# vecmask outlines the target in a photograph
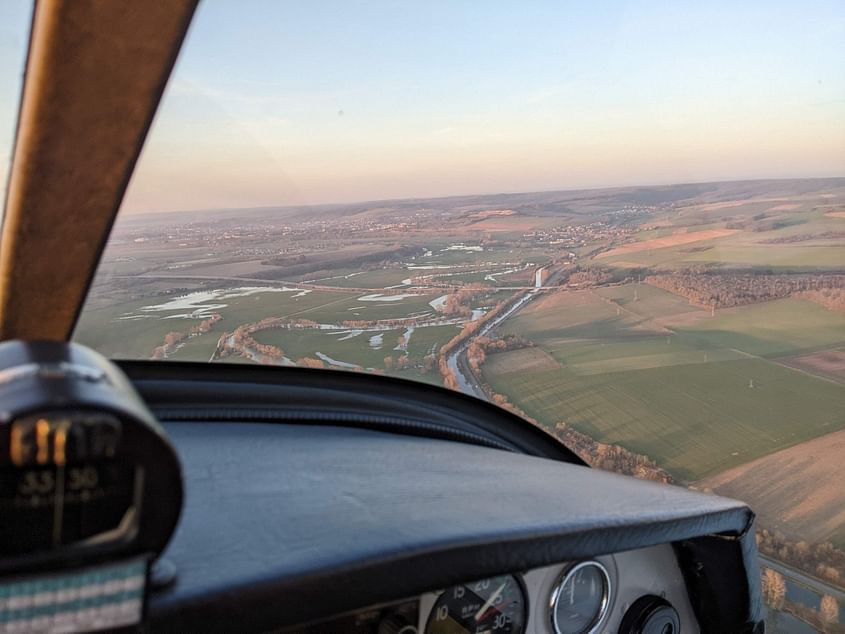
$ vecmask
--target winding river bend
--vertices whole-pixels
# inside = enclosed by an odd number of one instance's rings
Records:
[[[471,338],[456,348],[449,356],[447,360],[447,365],[454,373],[461,391],[487,401],[487,396],[476,378],[469,368],[466,358],[466,350],[471,339],[485,335],[514,314],[535,298],[542,286],[536,286],[525,294],[515,299],[511,305],[499,315],[489,321]],[[535,283],[540,281],[540,274],[538,273],[535,279]]]

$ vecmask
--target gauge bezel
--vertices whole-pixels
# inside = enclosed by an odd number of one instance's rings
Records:
[[[529,594],[522,573],[514,572],[512,573],[503,573],[471,580],[467,582],[461,583],[460,582],[434,592],[434,599],[428,611],[424,625],[423,634],[427,634],[433,616],[435,612],[435,607],[441,596],[451,589],[459,585],[466,586],[469,584],[498,577],[509,576],[516,580],[519,589],[523,600],[523,623],[522,632],[527,632],[528,624],[531,614],[531,607]]]
[[[579,634],[596,634],[609,611],[612,591],[612,585],[609,573],[606,567],[598,561],[592,560],[587,560],[567,567],[559,576],[552,588],[549,603],[549,618],[552,630],[556,634],[561,634],[557,621],[556,610],[561,593],[567,581],[578,571],[588,567],[594,567],[598,569],[604,579],[604,589],[598,614],[590,624],[588,629]]]

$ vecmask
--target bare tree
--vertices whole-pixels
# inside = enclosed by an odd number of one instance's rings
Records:
[[[325,363],[321,360],[316,358],[304,357],[296,360],[296,365],[301,367],[316,368],[325,368]]]
[[[779,573],[766,567],[762,575],[762,589],[764,599],[767,605],[773,609],[778,610],[783,608],[786,592],[786,585],[784,577]]]
[[[824,595],[821,600],[820,609],[820,617],[825,625],[838,623],[839,617],[839,607],[838,603],[834,597],[829,595]]]

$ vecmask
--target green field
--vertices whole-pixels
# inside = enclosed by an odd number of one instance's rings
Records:
[[[803,270],[840,269],[845,261],[845,246],[805,246],[799,243],[795,245],[766,245],[762,247],[753,245],[721,246],[710,250],[685,254],[683,261],[689,263],[711,263],[723,266],[748,267],[762,267],[776,269]]]
[[[436,295],[407,297],[397,301],[360,301],[358,293],[327,291],[312,291],[305,294],[291,292],[263,292],[250,295],[207,300],[202,304],[217,306],[211,311],[220,313],[223,317],[212,332],[189,341],[173,358],[207,361],[216,344],[217,337],[224,331],[231,331],[239,325],[256,321],[270,316],[308,319],[324,323],[336,323],[347,320],[368,320],[402,318],[413,314],[433,311],[428,304]],[[167,318],[173,316],[190,314],[197,306],[145,312],[142,308],[163,304],[175,297],[151,297],[84,311],[74,336],[76,340],[92,347],[113,358],[148,358],[156,346],[161,345],[166,334],[172,331],[184,331],[198,323],[198,319],[183,317]],[[139,319],[121,319],[135,316]]]
[[[521,311],[513,318],[506,321],[501,329],[505,333],[522,335],[537,340],[564,338],[573,338],[579,326],[590,328],[597,328],[603,324],[615,331],[623,324],[634,325],[627,314],[621,312],[615,306],[589,291],[578,291],[570,293],[549,295],[537,300]]]
[[[218,330],[190,338],[182,343],[177,351],[169,355],[168,359],[183,361],[209,361],[216,350],[218,339],[222,331]]]
[[[199,320],[187,318],[164,318],[174,315],[189,314],[193,309],[188,308],[160,311],[143,311],[144,307],[159,305],[169,301],[175,297],[151,297],[84,311],[74,334],[75,340],[92,347],[109,357],[120,358],[149,358],[154,348],[163,343],[164,336],[171,331],[187,330]],[[223,316],[223,320],[215,327],[215,331],[232,330],[239,324],[255,321],[268,316],[296,316],[309,317],[317,313],[333,312],[331,307],[346,304],[354,295],[330,292],[315,292],[297,297],[295,292],[280,292],[276,293],[262,293],[219,300],[210,300],[205,304],[227,304],[215,310]],[[207,355],[194,360],[208,361]],[[121,319],[138,315],[140,319]]]
[[[698,311],[698,308],[689,304],[688,300],[648,284],[627,284],[596,289],[595,294],[601,297],[612,300],[630,312],[643,317],[650,318],[662,317]]]
[[[282,329],[272,329],[254,333],[253,337],[261,343],[270,344],[281,348],[287,357],[294,360],[304,357],[316,357],[319,352],[338,361],[369,368],[384,369],[384,357],[398,357],[399,353],[393,351],[403,330],[398,329],[379,332],[362,332],[356,336],[343,340],[343,338],[349,336],[349,331],[292,330]],[[380,337],[381,343],[370,344],[371,337]]]
[[[396,362],[406,352],[394,349],[405,330],[400,328],[379,332],[364,332],[348,339],[344,339],[351,331],[329,331],[299,330],[295,331],[276,329],[257,332],[253,335],[257,341],[280,347],[290,359],[295,360],[305,357],[318,358],[318,352],[336,361],[358,365],[367,370],[373,370],[410,380],[420,381],[435,385],[442,385],[442,378],[435,368],[425,374],[418,366],[400,370],[396,369]],[[433,326],[415,329],[411,336],[407,352],[414,364],[418,364],[432,350],[437,350],[460,330],[455,326]],[[371,345],[371,337],[380,335],[382,340]],[[385,363],[386,356],[392,359],[392,368],[388,369]],[[336,369],[340,368],[327,362],[326,367]]]
[[[335,331],[270,329],[254,333],[254,338],[261,343],[271,344],[281,348],[290,359],[294,360],[304,357],[317,357],[318,352],[338,361],[359,365],[368,368],[385,369],[384,357],[392,357],[394,362],[406,352],[396,349],[400,338],[405,332],[404,327],[379,332],[365,331],[358,334],[351,330]],[[456,326],[435,326],[416,328],[411,335],[407,351],[410,357],[422,359],[432,348],[436,350],[460,331]]]
[[[522,334],[535,342],[560,364],[560,368],[520,372],[506,353],[491,355],[483,367],[485,380],[537,420],[550,426],[562,420],[600,441],[619,444],[650,457],[682,480],[693,481],[789,446],[845,427],[845,387],[834,382],[785,367],[773,360],[780,356],[836,347],[845,343],[845,317],[808,301],[787,299],[717,312],[715,317],[688,305],[685,299],[646,285],[630,285],[573,293],[556,300],[538,301],[504,324],[500,331]]]
[[[559,360],[563,356],[566,360],[566,367],[576,374],[584,376],[588,375],[673,366],[709,363],[736,360],[746,358],[743,353],[728,349],[705,350],[681,343],[670,338],[639,340],[617,344],[593,343],[580,346],[580,351],[567,350],[565,355],[559,350],[552,356]],[[598,355],[590,348],[599,348],[599,352],[607,356],[603,359],[589,359]],[[643,348],[640,354],[624,354],[637,347]]]
[[[837,548],[841,550],[845,550],[845,525],[842,526],[830,536],[829,541]]]
[[[814,351],[838,346],[845,342],[845,316],[833,312],[813,302],[790,298],[718,311],[714,317],[703,319],[690,326],[679,326],[679,333],[711,345],[738,349],[750,354],[766,357],[776,357]]]
[[[719,243],[709,241],[676,247],[669,247],[619,255],[600,260],[603,264],[625,268],[640,267],[653,267],[659,269],[668,269],[699,264],[709,264],[715,266],[741,268],[763,268],[778,271],[791,271],[840,270],[845,262],[845,245],[827,245],[807,246],[802,243],[782,245],[727,244],[724,239]]]
[[[420,273],[424,275],[433,275],[426,281],[433,283],[444,285],[452,285],[478,283],[486,283],[493,284],[490,282],[485,282],[485,277],[489,273],[486,271],[469,271],[456,273],[452,273],[445,271],[438,271],[432,270],[415,271],[415,273]],[[491,272],[502,269],[490,269]]]
[[[531,416],[550,426],[562,420],[598,440],[622,445],[638,453],[647,455],[683,480],[694,481],[811,438],[845,427],[845,390],[838,386],[762,360],[745,359],[733,361],[695,364],[580,376],[566,369],[532,373],[498,375],[485,373],[485,377],[496,391],[506,394]]]
[[[517,252],[510,249],[494,248],[481,251],[449,250],[435,250],[431,257],[419,258],[413,264],[417,266],[442,265],[472,265],[477,266],[491,264],[498,266],[502,263],[529,261],[539,265],[549,261],[549,256],[539,249],[532,248],[522,249]],[[451,244],[456,244],[462,241],[456,238]],[[472,244],[472,241],[467,241],[467,244]]]
[[[300,276],[311,282],[320,285],[349,288],[367,288],[380,289],[401,284],[403,280],[411,277],[411,273],[403,269],[381,269],[369,271],[362,271],[350,268],[333,271],[331,275],[314,279],[313,275]]]
[[[604,264],[626,268],[637,266],[670,269],[701,264],[729,268],[762,268],[780,271],[800,271],[837,270],[845,266],[845,239],[839,238],[772,244],[767,241],[797,236],[809,236],[845,230],[845,220],[825,216],[823,212],[774,213],[770,219],[786,225],[778,229],[758,232],[746,230],[731,236],[670,247],[658,248],[608,257],[600,260]],[[638,241],[668,236],[676,227],[663,227],[656,229],[634,233],[633,238]],[[702,224],[689,229],[695,231],[723,227],[724,224]],[[682,219],[675,219],[675,223],[682,223]]]
[[[408,349],[408,354],[414,357],[422,357],[428,354],[433,350],[436,355],[440,347],[446,343],[460,332],[460,327],[452,325],[437,326],[418,328],[412,333]]]

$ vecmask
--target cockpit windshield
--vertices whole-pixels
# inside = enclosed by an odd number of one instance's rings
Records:
[[[201,4],[131,183],[73,338],[113,358],[293,366],[374,373],[445,386],[497,403],[552,432],[594,466],[744,499],[757,511],[770,632],[815,631],[843,621],[845,601],[845,245],[845,6],[841,2],[583,3],[398,2],[244,3],[206,0]],[[8,170],[30,4],[11,2],[0,9],[0,170]]]

